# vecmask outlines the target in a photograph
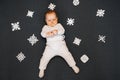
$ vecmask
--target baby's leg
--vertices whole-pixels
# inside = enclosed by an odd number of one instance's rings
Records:
[[[70,52],[66,52],[68,53],[63,53],[68,55],[62,55],[62,56],[66,61],[70,67],[74,70],[75,73],[78,73],[79,71],[79,69],[76,65],[76,63],[73,57]]]
[[[66,45],[63,47],[62,46],[61,52],[63,53],[58,54],[62,57],[63,57],[70,67],[72,67],[72,68],[76,74],[77,73],[79,72],[79,69],[76,65],[76,63],[72,55],[69,51]]]
[[[44,75],[44,70],[46,69],[47,65],[51,59],[52,58],[55,56],[52,49],[50,47],[46,46],[45,50],[42,57],[41,56],[39,68],[40,69],[39,76],[41,79]]]

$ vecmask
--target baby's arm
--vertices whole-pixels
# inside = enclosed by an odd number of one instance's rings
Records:
[[[51,31],[49,31],[47,27],[46,28],[46,24],[42,29],[41,34],[42,37],[46,38],[50,36],[51,35],[52,35]]]
[[[47,32],[46,33],[46,37],[49,37],[54,36],[54,33],[51,31]]]
[[[52,30],[54,31],[49,31],[47,27],[45,25],[42,29],[41,36],[45,38],[53,36],[59,34],[60,35],[64,34],[65,30],[61,24],[59,22],[58,27],[59,28]]]
[[[65,30],[61,24],[59,22],[58,27],[59,25],[58,30],[58,34],[61,35],[65,33]]]
[[[42,37],[47,38],[55,35],[56,34],[52,32],[54,31],[50,31],[46,26],[46,25],[42,28],[41,35]]]
[[[46,38],[46,33],[45,35],[46,31],[46,27],[45,26],[42,28],[41,35],[42,37]]]
[[[55,35],[59,34],[60,35],[64,34],[65,30],[61,24],[60,23],[56,26],[58,26],[58,28],[53,30],[52,33]]]

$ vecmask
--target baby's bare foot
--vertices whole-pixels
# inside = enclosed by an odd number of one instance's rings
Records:
[[[73,66],[72,69],[73,69],[75,73],[79,73],[80,70],[77,66]]]
[[[44,75],[44,70],[40,70],[39,72],[39,76],[41,79]]]

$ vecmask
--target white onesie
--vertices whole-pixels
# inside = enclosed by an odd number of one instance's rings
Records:
[[[73,58],[71,53],[69,51],[66,45],[64,38],[65,38],[64,34],[65,30],[61,24],[59,23],[53,27],[51,27],[47,25],[45,25],[42,29],[41,36],[45,38],[46,38],[46,46],[44,51],[43,54],[42,59],[41,57],[40,62],[39,69],[41,70],[45,70],[49,61],[54,57],[56,56],[60,56],[65,59],[65,60],[68,64],[70,67],[77,65],[76,64],[74,58]],[[58,30],[58,34],[51,37],[46,37],[46,33],[51,31],[57,29]]]

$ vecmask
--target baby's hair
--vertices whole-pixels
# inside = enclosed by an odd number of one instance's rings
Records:
[[[57,16],[55,17],[59,17],[57,15],[57,12],[54,10],[49,10],[45,12],[45,18],[47,14],[49,14],[53,13]]]

